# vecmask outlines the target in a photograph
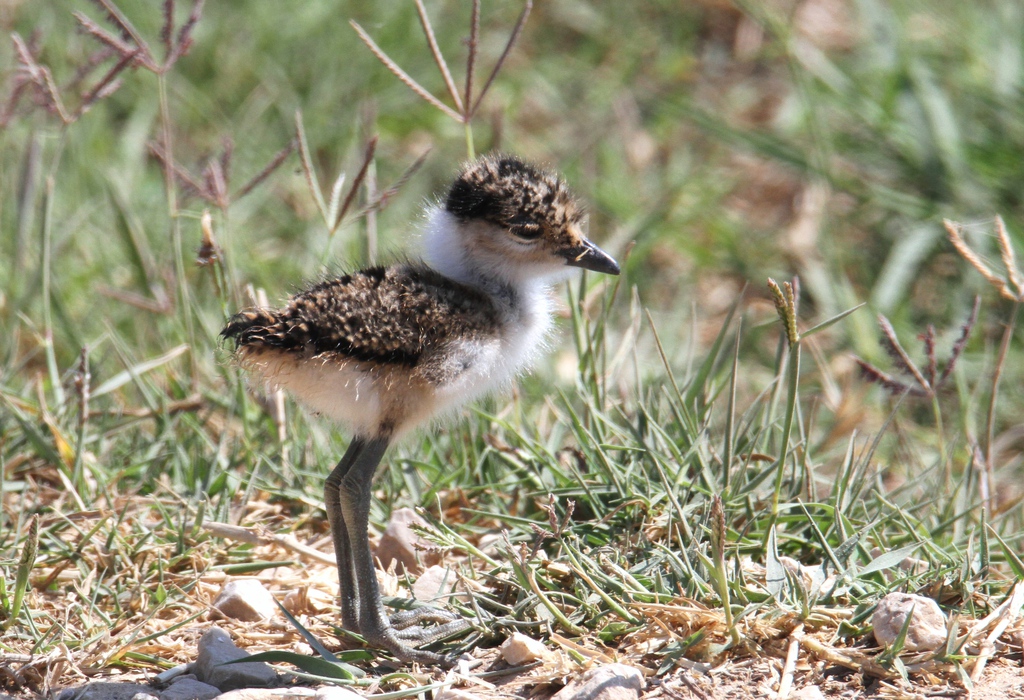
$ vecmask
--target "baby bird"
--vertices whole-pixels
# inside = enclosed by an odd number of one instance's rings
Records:
[[[235,356],[244,368],[289,393],[303,405],[348,427],[353,436],[348,450],[326,480],[325,501],[338,563],[342,625],[404,662],[447,663],[439,654],[416,648],[442,639],[467,626],[464,619],[433,607],[388,617],[382,606],[367,532],[373,475],[388,446],[404,434],[492,390],[509,385],[538,356],[553,322],[548,288],[575,267],[616,275],[620,272],[617,262],[585,237],[585,213],[561,179],[510,156],[486,156],[466,166],[451,185],[443,203],[428,210],[422,261],[370,268],[321,283],[292,297],[283,309],[253,308],[234,315],[221,334],[235,341]]]

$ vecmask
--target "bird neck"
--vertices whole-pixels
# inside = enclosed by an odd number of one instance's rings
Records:
[[[545,291],[547,286],[542,279],[522,275],[520,270],[509,264],[486,264],[471,256],[459,234],[459,222],[451,213],[440,207],[433,207],[427,213],[427,220],[423,235],[423,258],[427,265],[450,279],[482,290],[502,305],[513,311],[525,301]]]

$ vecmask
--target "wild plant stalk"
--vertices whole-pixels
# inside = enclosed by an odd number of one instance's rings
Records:
[[[88,416],[91,385],[91,375],[89,371],[87,348],[83,347],[80,354],[79,366],[75,376],[75,386],[79,401],[79,414],[76,449],[73,466],[71,471],[72,481],[78,490],[86,486],[81,472],[83,463],[84,449],[88,423]]]
[[[40,267],[42,275],[42,290],[43,339],[46,362],[51,385],[57,405],[62,406],[65,399],[56,357],[53,337],[52,302],[51,296],[53,205],[55,198],[55,172],[66,141],[67,125],[62,127],[56,155],[54,157],[51,172],[46,176],[44,188],[43,218],[41,228],[41,252]]]
[[[723,492],[729,495],[731,486],[731,475],[736,433],[735,429],[736,411],[736,398],[739,370],[739,358],[740,342],[742,335],[742,322],[740,322],[737,332],[734,346],[732,368],[730,378],[723,446]]]
[[[225,264],[223,253],[215,238],[213,226],[213,219],[209,209],[204,209],[200,219],[201,235],[201,244],[196,256],[196,264],[202,267],[212,267],[212,277],[217,295],[221,302],[222,313],[225,317],[232,311],[229,307],[232,286],[229,279],[229,273]],[[222,221],[226,216],[226,212],[222,210]]]
[[[76,18],[86,32],[121,56],[126,66],[130,56],[131,63],[141,66],[156,76],[158,85],[160,146],[164,156],[162,160],[166,203],[171,223],[170,237],[172,245],[173,265],[177,286],[178,305],[189,345],[196,348],[196,337],[192,307],[187,281],[174,166],[174,146],[171,134],[172,120],[168,96],[167,75],[180,58],[188,52],[192,42],[192,33],[202,14],[204,0],[194,0],[191,13],[175,33],[174,28],[175,0],[166,0],[163,4],[163,22],[159,36],[164,48],[163,60],[158,60],[149,44],[113,0],[93,0],[104,13],[107,20],[117,28],[119,36],[112,34],[82,13],[75,13]],[[190,353],[192,387],[199,383],[198,353]]]
[[[300,161],[308,189],[325,225],[328,236],[327,243],[321,255],[321,265],[326,267],[335,235],[349,220],[363,217],[370,213],[382,210],[412,176],[422,166],[429,154],[429,149],[415,159],[389,187],[379,190],[375,183],[368,191],[367,200],[363,207],[354,210],[360,189],[367,181],[367,177],[373,170],[378,138],[375,134],[368,138],[357,173],[346,189],[347,173],[342,169],[332,183],[329,196],[325,197],[318,178],[307,139],[301,113],[297,111],[295,115],[296,135],[294,142],[298,148]],[[373,253],[375,249],[368,240],[368,253]]]
[[[783,326],[788,349],[788,357],[786,365],[787,389],[787,400],[780,446],[776,469],[777,469],[772,499],[772,524],[778,518],[780,497],[789,449],[789,445],[798,398],[798,390],[800,366],[800,335],[797,324],[797,310],[799,290],[799,281],[795,277],[793,283],[784,282],[781,289],[774,279],[769,278],[768,284],[778,314]]]
[[[742,638],[733,616],[731,606],[727,565],[725,557],[725,550],[727,542],[727,534],[723,502],[720,496],[716,494],[712,498],[710,517],[710,539],[712,554],[712,575],[725,617],[725,622],[733,645],[739,645]]]
[[[941,372],[935,350],[936,342],[936,332],[934,326],[929,325],[919,336],[923,344],[927,363],[922,371],[901,344],[891,323],[885,316],[879,314],[880,343],[895,367],[904,376],[898,377],[888,374],[867,361],[856,358],[862,375],[867,381],[878,384],[893,396],[915,396],[929,399],[935,427],[937,450],[944,477],[944,487],[948,493],[953,489],[952,456],[946,453],[944,428],[939,394],[950,379],[977,320],[981,300],[976,296],[969,318],[960,326],[960,333]]]
[[[173,140],[171,134],[171,116],[167,93],[166,74],[160,71],[157,75],[159,102],[161,145],[167,159],[163,165],[165,193],[169,218],[171,223],[171,234],[174,273],[177,284],[178,306],[185,328],[186,340],[190,347],[197,347],[193,313],[187,279],[181,228],[180,212],[178,208],[177,189],[173,169],[174,155]],[[191,369],[192,389],[197,388],[199,381],[199,353],[189,353]]]
[[[264,167],[233,193],[230,189],[230,165],[233,152],[233,141],[225,139],[221,152],[214,157],[208,158],[198,174],[194,174],[175,160],[165,149],[161,141],[148,143],[149,153],[160,162],[166,182],[166,172],[169,167],[182,190],[182,196],[196,196],[214,206],[218,211],[217,229],[224,231],[228,229],[230,208],[234,203],[251,192],[281,166],[296,147],[297,140],[293,139],[276,153]],[[200,217],[201,243],[196,263],[201,266],[213,265],[215,286],[225,314],[239,303],[239,291],[232,266],[217,243],[214,234],[214,221],[205,214]]]
[[[98,83],[80,103],[77,109],[69,110],[49,68],[38,63],[29,44],[16,33],[12,37],[25,85],[31,85],[44,109],[61,119],[57,142],[44,178],[43,213],[40,229],[40,266],[43,326],[43,343],[48,375],[56,404],[62,407],[65,399],[53,339],[52,300],[52,240],[56,179],[68,139],[69,128],[103,95],[112,93],[111,82],[116,74],[112,71]],[[8,109],[8,120],[13,112],[18,94],[16,90]],[[119,73],[127,64],[119,64]]]
[[[437,43],[435,34],[422,0],[414,0],[419,18],[431,55],[441,74],[454,108],[446,104],[415,80],[381,49],[356,21],[351,20],[350,24],[364,43],[379,61],[402,82],[423,100],[463,126],[466,142],[467,158],[471,160],[476,158],[476,151],[472,128],[472,121],[486,95],[519,37],[532,9],[532,0],[526,0],[522,11],[500,56],[480,91],[474,95],[474,77],[478,51],[480,11],[480,0],[473,0],[471,13],[465,81],[462,95],[457,88],[446,61]]]
[[[990,493],[994,488],[994,465],[995,421],[999,387],[1019,313],[1024,298],[1018,297],[1012,304],[1003,332],[995,366],[993,371],[990,394],[986,415],[986,446],[985,451],[986,471]]]
[[[996,456],[994,451],[996,410],[1000,383],[1021,306],[1024,302],[1024,278],[1018,268],[1015,253],[1004,222],[1000,216],[995,216],[996,235],[1005,276],[998,275],[968,245],[962,235],[962,225],[948,220],[943,221],[951,243],[960,255],[994,287],[1002,297],[1013,303],[1005,323],[999,351],[993,371],[985,424],[985,473],[987,485],[986,509],[990,512],[994,497],[995,461]]]
[[[934,353],[934,328],[930,327],[923,335],[926,355],[928,359],[928,376],[918,368],[900,343],[891,322],[885,316],[879,315],[878,322],[882,332],[882,345],[898,367],[912,378],[916,384],[914,391],[929,397],[933,415],[939,459],[942,464],[945,478],[945,487],[948,493],[952,485],[952,464],[946,457],[942,416],[938,398],[935,374],[937,365]]]

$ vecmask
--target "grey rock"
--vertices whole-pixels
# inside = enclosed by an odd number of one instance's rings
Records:
[[[279,610],[273,596],[260,581],[250,578],[235,579],[225,584],[213,603],[214,607],[226,616],[245,621],[257,621],[274,617]]]
[[[278,677],[273,668],[262,662],[248,662],[223,665],[227,662],[249,657],[248,653],[235,646],[227,632],[217,627],[212,627],[201,638],[198,645],[198,654],[193,671],[198,679],[223,691],[228,691],[241,688],[264,687],[276,684]]]
[[[202,682],[191,676],[183,676],[178,678],[166,689],[160,693],[160,700],[211,700],[221,695],[221,691],[215,686]]]
[[[815,685],[808,685],[792,691],[788,696],[789,700],[825,700],[825,696],[819,687]]]
[[[887,595],[879,601],[872,617],[872,624],[876,640],[880,645],[889,646],[895,641],[912,609],[913,613],[903,649],[910,651],[924,651],[936,649],[946,643],[947,635],[945,615],[933,599],[918,595],[894,592]]]
[[[394,511],[388,524],[380,539],[376,552],[376,556],[387,571],[392,561],[396,561],[396,571],[400,572],[407,571],[413,574],[419,573],[423,568],[417,561],[417,553],[424,566],[437,565],[441,560],[440,553],[416,550],[416,544],[429,547],[430,543],[422,538],[413,531],[412,525],[427,526],[427,522],[410,508],[402,508]]]
[[[157,696],[149,693],[136,693],[132,698],[132,700],[161,700]]]
[[[137,695],[152,695],[156,692],[149,686],[134,683],[96,682],[73,688],[64,689],[58,696],[58,700],[132,700]]]
[[[553,696],[552,700],[637,700],[644,686],[643,675],[637,668],[618,663],[611,663],[591,669],[565,687]]]

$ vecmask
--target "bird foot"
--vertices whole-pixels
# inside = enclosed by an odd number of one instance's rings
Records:
[[[434,623],[442,625],[462,618],[455,613],[439,608],[431,606],[422,606],[418,607],[400,610],[389,615],[390,625],[397,630],[403,630],[412,626],[424,623]]]
[[[438,642],[464,631],[470,627],[470,622],[456,613],[430,606],[423,606],[416,608],[398,611],[389,615],[390,627],[384,631],[382,639],[368,640],[373,644],[388,650],[404,663],[415,662],[450,668],[456,664],[456,658],[417,648]]]
[[[447,669],[454,667],[458,658],[417,648],[416,647],[442,640],[469,627],[469,623],[465,619],[459,618],[443,624],[430,627],[405,627],[401,629],[389,628],[380,635],[366,635],[366,640],[369,644],[389,651],[400,661],[407,663],[417,663],[437,666]]]
[[[428,645],[445,639],[464,631],[470,627],[469,622],[462,618],[455,618],[443,624],[425,627],[418,626],[409,626],[393,629],[395,636],[416,646]]]

